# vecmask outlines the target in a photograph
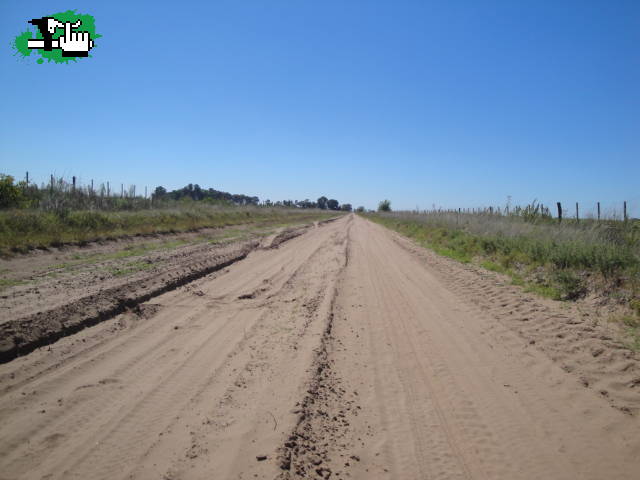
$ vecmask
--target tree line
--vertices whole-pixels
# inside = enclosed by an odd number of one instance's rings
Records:
[[[324,196],[319,197],[315,202],[308,199],[300,200],[285,200],[273,201],[266,199],[261,203],[258,196],[250,196],[242,194],[233,194],[211,188],[204,189],[197,184],[190,184],[180,189],[168,191],[162,186],[156,187],[152,194],[153,199],[158,201],[167,200],[179,201],[185,199],[190,199],[194,201],[204,201],[212,203],[222,203],[236,205],[253,205],[276,206],[295,208],[315,208],[324,210],[347,211],[352,211],[352,205],[347,203],[341,205],[337,199],[330,199]]]
[[[259,197],[242,194],[235,194],[210,188],[203,188],[196,184],[189,184],[182,188],[169,191],[164,186],[157,186],[147,197],[147,189],[137,191],[134,185],[125,189],[123,183],[118,188],[107,183],[94,186],[93,180],[88,186],[76,182],[76,176],[70,182],[61,177],[56,179],[52,174],[50,182],[39,186],[28,180],[16,182],[13,176],[0,173],[0,208],[33,208],[47,210],[117,210],[145,208],[151,208],[162,205],[169,206],[173,203],[189,201],[231,206],[259,206],[351,211],[352,205],[347,203],[341,205],[337,200],[321,196],[315,202],[308,199],[300,200],[286,200],[272,201],[268,199],[261,202]]]

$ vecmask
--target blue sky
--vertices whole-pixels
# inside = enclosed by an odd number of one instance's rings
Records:
[[[640,210],[640,1],[397,1],[303,0],[249,1],[29,1],[3,0],[0,4],[0,90],[0,171],[22,178],[26,169],[35,180],[45,180],[50,173],[96,181],[176,188],[188,183],[272,199],[314,199],[322,195],[373,208],[381,198],[390,198],[395,209],[503,205],[509,195],[513,202],[581,202],[586,210],[599,199],[607,208],[628,200],[635,216]],[[35,58],[14,56],[11,39],[29,27],[27,20],[71,8],[94,15],[99,39],[92,58],[68,65],[35,64]]]

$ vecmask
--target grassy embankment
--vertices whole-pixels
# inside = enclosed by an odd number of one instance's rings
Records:
[[[281,226],[291,224],[324,219],[336,216],[340,212],[302,209],[252,207],[233,207],[190,204],[168,208],[147,209],[128,211],[100,211],[92,210],[51,211],[16,209],[0,211],[0,253],[22,252],[35,248],[43,248],[71,243],[81,244],[92,241],[115,238],[130,235],[184,232],[205,228],[252,224]]]
[[[616,318],[629,329],[634,349],[640,349],[640,220],[621,221],[565,220],[560,224],[554,219],[535,215],[530,217],[483,214],[459,214],[452,212],[413,213],[408,211],[387,213],[365,214],[367,218],[394,230],[443,255],[464,262],[472,262],[490,270],[509,275],[514,283],[538,294],[558,300],[576,300],[592,292],[605,296],[611,301],[621,305],[625,313]]]

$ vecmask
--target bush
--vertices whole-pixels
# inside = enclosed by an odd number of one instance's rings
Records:
[[[14,185],[14,179],[11,175],[0,174],[0,208],[6,208],[19,207],[24,201],[21,189],[19,185]]]
[[[575,300],[584,296],[587,292],[587,290],[582,279],[570,271],[563,270],[555,273],[554,278],[555,281],[561,294],[561,298],[565,300]]]

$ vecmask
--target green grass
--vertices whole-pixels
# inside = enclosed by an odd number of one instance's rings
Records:
[[[526,283],[524,287],[524,291],[535,293],[543,297],[549,298],[555,300],[561,300],[562,298],[561,291],[560,293],[559,289],[551,285],[540,284],[530,283]]]
[[[502,265],[495,262],[489,260],[485,260],[485,261],[480,262],[480,266],[488,270],[490,270],[499,273],[506,274],[510,273],[508,269]]]
[[[153,268],[154,264],[144,261],[134,261],[128,263],[124,265],[120,265],[116,267],[110,267],[106,269],[110,274],[117,276],[122,276],[127,275],[141,271],[147,270]]]
[[[26,281],[21,280],[17,280],[2,278],[0,278],[0,291],[1,291],[7,288],[20,285],[27,283]]]
[[[43,248],[71,243],[84,243],[97,240],[115,238],[130,235],[185,232],[210,227],[223,227],[248,224],[286,224],[326,219],[339,214],[339,212],[277,208],[247,207],[224,207],[204,205],[188,205],[169,209],[151,209],[132,211],[75,211],[51,212],[35,210],[8,210],[0,211],[0,253],[23,252],[33,248]]]

